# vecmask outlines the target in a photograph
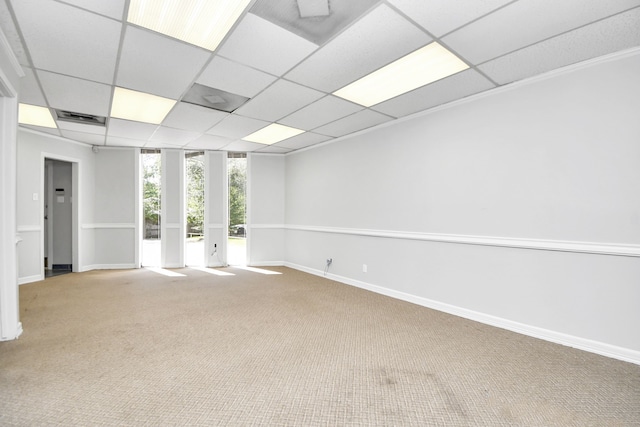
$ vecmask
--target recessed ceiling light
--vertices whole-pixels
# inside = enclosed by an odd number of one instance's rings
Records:
[[[197,46],[214,51],[244,11],[251,0],[131,0],[127,20],[132,23],[167,35]]]
[[[438,43],[434,42],[411,53],[364,77],[332,93],[335,95],[367,107],[377,104],[386,100],[467,69],[468,65]]]
[[[282,125],[275,123],[273,123],[243,138],[243,140],[253,142],[265,144],[272,144],[306,132],[303,130]]]
[[[19,118],[18,120],[20,124],[32,125],[50,128],[58,128],[49,109],[45,107],[19,103]]]
[[[111,113],[112,117],[154,124],[160,124],[175,104],[175,100],[122,88],[117,86],[115,89]]]

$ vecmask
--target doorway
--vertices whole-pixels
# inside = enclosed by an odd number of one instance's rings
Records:
[[[49,158],[45,158],[44,177],[44,262],[45,277],[49,277],[73,272],[73,253],[74,248],[73,217],[74,213],[73,206],[74,187],[73,182],[73,163]]]

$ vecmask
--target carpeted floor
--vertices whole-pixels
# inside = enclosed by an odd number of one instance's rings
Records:
[[[469,321],[286,268],[268,268],[277,275],[230,268],[216,271],[225,277],[193,269],[174,270],[185,276],[171,278],[148,270],[96,271],[60,276],[20,287],[21,319],[25,332],[19,340],[0,343],[0,425],[122,425],[127,426],[192,425],[401,426],[640,426],[640,366],[549,343]]]

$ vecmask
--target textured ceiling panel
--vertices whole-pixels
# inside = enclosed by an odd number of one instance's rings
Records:
[[[58,126],[61,131],[73,131],[98,135],[105,136],[106,132],[106,127],[88,124],[77,123],[59,120],[57,122]]]
[[[296,84],[285,80],[278,80],[278,81],[236,111],[237,114],[263,120],[272,121],[276,121],[309,104],[322,97],[323,93]]]
[[[378,2],[378,0],[356,0],[319,2],[326,6],[328,2],[329,15],[301,18],[301,13],[298,1],[294,0],[258,0],[252,8],[251,13],[259,16],[318,45],[323,44],[350,24]]]
[[[454,1],[448,0],[390,0],[388,1],[410,17],[436,37],[439,37],[508,3],[513,0],[458,0]]]
[[[486,78],[476,71],[470,69],[433,83],[392,99],[371,107],[371,109],[396,117],[401,117],[443,104],[458,99],[496,87]]]
[[[26,0],[15,0],[11,2],[20,24],[20,28],[26,40],[26,47],[29,51],[35,67],[104,83],[112,84],[121,31],[121,23],[77,8],[52,1]]]
[[[217,55],[207,66],[195,82],[204,85],[251,98],[275,81],[277,77],[226,59]]]
[[[283,154],[293,151],[293,149],[282,147],[271,145],[254,151],[261,153]]]
[[[51,107],[80,113],[103,116],[108,116],[111,94],[111,86],[103,84],[43,71],[39,71],[38,74],[45,94]]]
[[[162,123],[163,126],[187,130],[193,130],[199,132],[204,132],[223,119],[229,114],[203,107],[182,102],[179,102],[167,116]]]
[[[249,152],[261,149],[266,147],[265,144],[261,144],[247,141],[241,141],[237,141],[233,142],[223,148],[227,151]]]
[[[269,122],[236,115],[232,114],[224,119],[207,131],[207,134],[222,136],[233,140],[242,138],[270,124]]]
[[[154,143],[158,142],[175,146],[182,146],[195,139],[201,135],[197,132],[181,130],[160,126],[148,141]]]
[[[479,64],[489,60],[581,26],[601,17],[614,14],[640,4],[639,0],[590,1],[578,0],[565,0],[561,1],[551,0],[520,0],[485,17],[474,23],[443,38],[443,41],[470,62]]]
[[[187,144],[186,148],[194,149],[209,150],[218,150],[222,148],[232,142],[233,140],[218,136],[205,134]]]
[[[112,118],[109,119],[107,132],[108,136],[137,139],[144,141],[148,140],[153,134],[158,127],[157,125],[150,124],[131,121]]]
[[[105,145],[110,146],[134,147],[143,147],[146,142],[139,140],[119,137],[107,136]]]
[[[310,130],[362,110],[363,107],[337,97],[329,95],[299,110],[279,121],[279,123],[294,127],[299,129]]]
[[[295,149],[303,148],[323,142],[331,139],[331,137],[310,132],[306,132],[300,135],[290,138],[273,145],[280,147]]]
[[[282,75],[316,49],[316,45],[257,16],[249,13],[244,18],[233,33],[221,47],[218,52],[222,56],[278,76]]]
[[[19,102],[34,105],[45,106],[46,102],[44,96],[36,79],[35,73],[31,68],[23,67],[23,71],[25,72],[25,76],[20,80]]]
[[[369,110],[364,110],[316,129],[315,131],[320,134],[338,137],[361,130],[392,120],[392,118],[377,112]]]
[[[332,92],[385,65],[427,44],[432,39],[420,29],[400,16],[386,5],[381,5],[320,49],[309,58],[286,75],[286,78],[316,89],[328,92]]]
[[[101,0],[61,0],[63,2],[77,6],[99,14],[107,16],[119,20],[123,18],[125,0],[107,0],[109,1]]]
[[[117,85],[130,89],[170,98],[177,99],[183,94],[210,57],[210,52],[149,31],[140,29],[129,25],[127,28],[117,75]]]
[[[640,45],[640,7],[632,10],[581,28],[486,63],[479,68],[498,83],[505,84],[571,64],[596,57],[611,52],[622,50]]]
[[[61,130],[61,135],[66,138],[76,141],[81,142],[92,145],[104,145],[105,139],[104,135],[99,135],[95,134],[79,132],[75,131]]]

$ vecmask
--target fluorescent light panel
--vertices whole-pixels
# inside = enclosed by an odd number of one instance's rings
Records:
[[[127,20],[132,23],[167,35],[197,46],[214,51],[244,11],[251,0],[131,0]]]
[[[468,68],[466,64],[456,56],[438,43],[433,42],[354,82],[340,89],[332,94],[367,107],[371,106],[459,72]]]
[[[19,103],[19,116],[18,120],[20,124],[40,126],[50,128],[58,128],[49,109],[45,107]]]
[[[287,139],[305,132],[306,131],[291,127],[290,127],[275,123],[273,123],[243,138],[243,140],[253,142],[265,144],[272,144]]]
[[[175,104],[175,100],[122,88],[117,86],[115,89],[111,113],[112,117],[154,124],[160,124]]]

